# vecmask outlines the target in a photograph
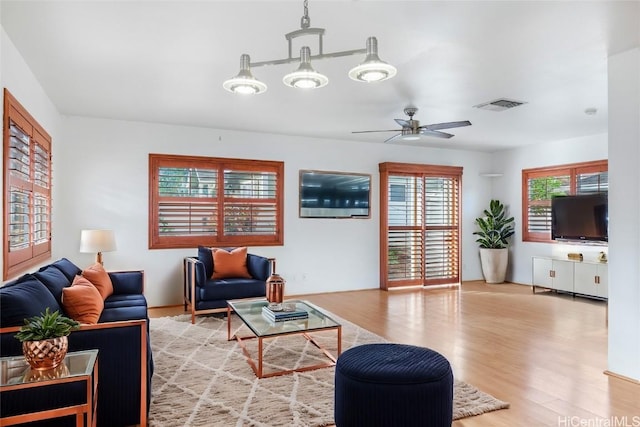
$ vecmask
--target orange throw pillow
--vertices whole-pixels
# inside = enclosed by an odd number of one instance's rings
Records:
[[[66,313],[73,319],[81,323],[96,324],[104,308],[104,301],[100,293],[92,283],[84,277],[76,276],[71,286],[63,288],[62,293],[62,304]]]
[[[247,256],[247,247],[240,247],[229,252],[223,249],[212,250],[214,269],[212,279],[230,278],[249,278],[253,277],[248,272],[246,260]]]
[[[104,300],[108,297],[113,294],[113,285],[111,280],[108,274],[100,263],[96,263],[90,267],[86,269],[82,272],[82,276],[91,282],[97,289]]]

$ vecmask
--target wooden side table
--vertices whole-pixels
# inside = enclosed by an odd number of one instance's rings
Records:
[[[88,350],[68,353],[61,365],[51,370],[41,371],[31,369],[23,356],[0,357],[0,425],[6,426],[41,420],[75,415],[76,427],[96,426],[97,389],[98,383],[98,350]]]

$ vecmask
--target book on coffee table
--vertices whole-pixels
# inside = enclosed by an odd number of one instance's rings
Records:
[[[271,321],[276,322],[291,320],[305,319],[309,317],[308,312],[303,310],[287,311],[275,311],[266,306],[262,306],[262,313],[265,318]]]

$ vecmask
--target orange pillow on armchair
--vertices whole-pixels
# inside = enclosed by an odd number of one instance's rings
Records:
[[[247,255],[247,247],[240,247],[229,252],[223,249],[212,249],[213,265],[213,279],[230,278],[250,278],[253,277],[249,274],[246,261]]]

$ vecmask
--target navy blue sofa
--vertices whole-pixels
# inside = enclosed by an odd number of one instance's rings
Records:
[[[153,362],[149,337],[149,323],[146,300],[144,296],[144,271],[139,271],[109,272],[115,292],[104,301],[104,309],[97,324],[93,325],[84,324],[69,336],[69,351],[98,349],[99,369],[97,419],[97,426],[110,427],[137,425],[146,426],[151,393],[151,379],[153,372]],[[63,287],[70,286],[76,275],[81,274],[81,269],[64,257],[32,274],[27,274],[0,287],[0,352],[2,356],[22,355],[21,343],[14,337],[25,318],[41,314],[48,306],[52,311],[59,310],[64,313],[61,301]],[[2,411],[20,413],[21,407],[7,407],[8,402],[3,402]],[[29,395],[30,402],[51,400],[53,396],[37,396]],[[66,425],[66,419],[59,419],[52,425]]]
[[[183,262],[184,290],[184,310],[190,310],[192,323],[195,323],[195,315],[219,312],[227,309],[227,300],[266,297],[266,281],[271,274],[272,259],[253,254],[247,253],[247,269],[252,278],[235,278],[211,279],[214,267],[210,249],[205,247],[198,247],[198,257],[185,257]],[[234,248],[226,248],[230,251]]]

